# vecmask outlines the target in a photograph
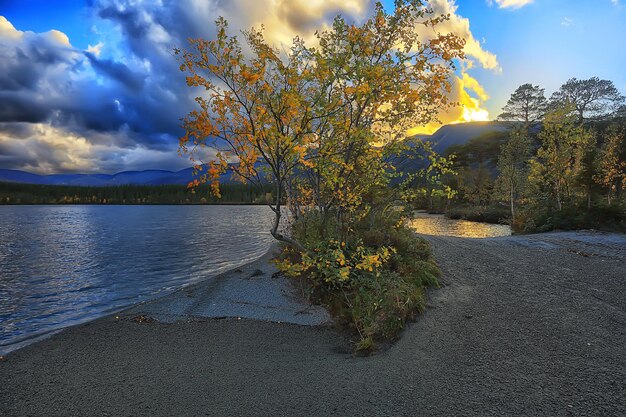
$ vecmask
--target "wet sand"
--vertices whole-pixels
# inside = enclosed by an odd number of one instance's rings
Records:
[[[372,358],[355,357],[349,353],[347,340],[331,326],[292,324],[277,321],[194,316],[194,308],[182,308],[176,319],[145,308],[71,328],[44,341],[12,353],[0,365],[0,416],[172,416],[219,416],[308,415],[312,416],[519,415],[626,415],[626,236],[593,232],[576,232],[480,239],[428,237],[444,275],[444,287],[431,291],[428,310],[417,322],[410,325],[395,346]],[[210,305],[206,296],[219,293],[197,291],[188,305]]]

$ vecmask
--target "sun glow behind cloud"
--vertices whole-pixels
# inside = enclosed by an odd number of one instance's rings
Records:
[[[484,103],[489,97],[478,81],[463,71],[461,77],[454,75],[451,82],[452,87],[449,96],[456,104],[449,109],[438,114],[438,121],[430,123],[425,126],[418,126],[407,131],[407,136],[411,136],[417,134],[432,134],[443,125],[479,121],[486,121],[490,120],[489,112],[483,107]]]
[[[458,73],[451,75],[451,90],[449,94],[450,101],[457,104],[439,113],[438,121],[432,122],[425,126],[417,126],[407,131],[408,136],[419,134],[433,134],[441,125],[469,122],[490,120],[490,115],[483,105],[490,98],[483,86],[473,77],[468,73],[478,67],[501,75],[502,69],[495,54],[484,49],[482,43],[475,38],[471,31],[469,19],[458,15],[455,0],[431,0],[429,4],[435,12],[449,15],[449,20],[444,24],[443,33],[454,33],[466,40],[465,53],[467,58],[461,61]]]

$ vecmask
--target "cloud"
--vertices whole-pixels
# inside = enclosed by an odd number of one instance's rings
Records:
[[[108,76],[112,79],[117,81],[132,91],[136,92],[140,91],[143,87],[145,76],[143,76],[130,70],[127,66],[122,63],[111,61],[113,60],[99,60],[94,53],[86,52],[84,53],[90,62],[92,67],[97,71]]]
[[[128,0],[92,0],[89,4],[96,21],[90,32],[96,39],[85,51],[75,48],[66,34],[57,30],[41,33],[17,30],[6,18],[0,16],[0,167],[30,169],[37,172],[95,171],[111,172],[116,170],[182,166],[186,161],[176,155],[177,139],[181,134],[179,119],[195,106],[193,99],[198,93],[188,88],[172,54],[173,47],[184,47],[189,36],[209,38],[215,35],[213,21],[221,15],[229,21],[231,33],[263,25],[266,39],[277,46],[290,43],[296,34],[311,41],[315,29],[328,28],[336,14],[340,13],[349,21],[359,23],[372,11],[373,0],[182,0],[178,1]],[[478,82],[466,72],[475,65],[498,73],[501,69],[497,57],[473,37],[468,19],[458,15],[455,0],[431,0],[428,5],[437,13],[450,14],[450,19],[438,29],[443,33],[455,33],[466,39],[466,56],[462,73],[454,77],[452,98],[464,106],[443,117],[444,122],[484,115],[481,106],[487,95]]]
[[[465,48],[465,52],[468,58],[476,60],[484,68],[497,72],[501,72],[501,68],[496,55],[484,49],[480,41],[475,38],[470,28],[470,20],[457,14],[457,6],[454,0],[429,0],[429,6],[438,14],[450,15],[450,19],[436,28],[441,34],[453,33],[465,39],[466,43]]]
[[[438,115],[439,122],[433,122],[425,126],[421,126],[410,129],[407,133],[409,136],[417,134],[430,134],[434,132],[443,124],[450,124],[477,121],[485,121],[489,120],[489,112],[483,107],[485,102],[489,97],[479,82],[464,71],[463,71],[460,77],[455,75],[452,80],[450,93],[448,95],[450,99],[458,105]]]
[[[163,149],[152,149],[134,141],[129,141],[124,132],[90,134],[88,138],[80,134],[69,132],[63,127],[56,127],[46,123],[0,123],[0,166],[9,169],[22,169],[33,173],[46,174],[62,172],[93,172],[96,166],[99,172],[113,173],[129,169],[149,169],[157,167],[161,169],[179,170],[189,165],[181,158],[176,158],[176,146],[172,145]]]
[[[529,4],[533,3],[534,0],[488,0],[488,2],[491,6],[494,2],[497,3],[498,7],[504,9],[502,8],[518,9],[523,7]],[[612,0],[613,2],[618,1],[616,0]]]
[[[99,57],[101,53],[103,46],[104,48],[104,44],[103,42],[99,42],[95,45],[88,45],[86,52],[93,54],[95,57]]]
[[[573,22],[573,20],[572,19],[568,17],[564,17],[561,22],[561,25],[565,27],[570,27]]]
[[[110,59],[103,59],[88,51],[80,51],[73,47],[65,34],[55,30],[43,33],[24,32],[16,30],[3,16],[0,20],[0,122],[45,122],[58,126],[65,125],[75,133],[86,134],[88,130],[114,132],[124,128],[136,134],[137,138],[148,146],[158,148],[162,146],[164,134],[173,142],[179,133],[178,119],[171,109],[184,102],[168,89],[160,78],[150,77],[150,90],[144,89],[149,75],[149,63],[131,56],[127,60],[132,66]],[[120,112],[117,103],[123,104],[124,112]]]

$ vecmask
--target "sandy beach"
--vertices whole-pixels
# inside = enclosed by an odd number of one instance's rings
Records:
[[[428,237],[443,271],[443,287],[430,292],[428,309],[389,350],[372,357],[354,357],[345,336],[330,325],[324,311],[304,305],[273,272],[266,257],[245,267],[118,314],[66,330],[46,340],[11,353],[0,364],[0,416],[309,416],[523,415],[598,416],[626,415],[626,235],[592,232],[573,232],[483,239]]]

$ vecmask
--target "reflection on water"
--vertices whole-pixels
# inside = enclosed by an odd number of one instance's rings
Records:
[[[474,238],[482,238],[503,236],[507,236],[511,235],[511,231],[510,226],[491,224],[461,220],[454,220],[446,218],[444,215],[437,215],[418,212],[415,214],[410,223],[411,227],[420,234],[446,236]]]
[[[0,354],[11,349],[17,341],[94,318],[116,309],[133,304],[248,262],[261,255],[268,249],[272,239],[268,232],[271,220],[271,211],[265,206],[0,206]]]

